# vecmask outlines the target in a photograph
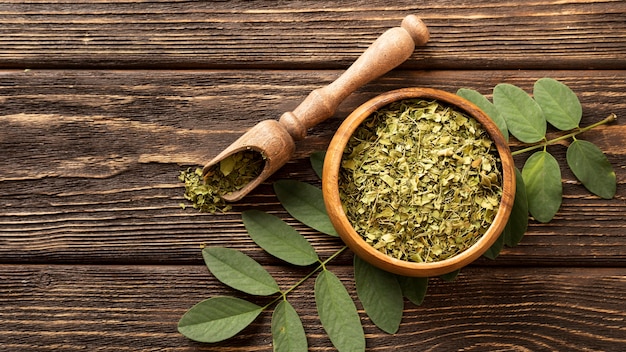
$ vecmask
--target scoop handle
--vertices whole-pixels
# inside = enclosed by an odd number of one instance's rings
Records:
[[[409,15],[403,19],[400,27],[391,28],[381,35],[338,79],[326,86],[312,91],[299,106],[292,111],[284,113],[280,118],[279,122],[295,140],[300,140],[305,137],[308,129],[327,119],[334,114],[337,107],[344,99],[358,88],[388,72],[402,63],[411,56],[416,46],[425,45],[429,38],[429,33],[425,24],[416,15]]]

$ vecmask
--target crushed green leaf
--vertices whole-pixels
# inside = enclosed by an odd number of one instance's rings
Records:
[[[393,103],[369,116],[355,132],[349,141],[343,155],[339,181],[340,194],[346,214],[357,233],[361,234],[366,242],[385,254],[398,259],[417,262],[431,262],[447,259],[470,247],[486,232],[496,215],[502,193],[500,163],[495,145],[479,122],[458,111],[434,101],[409,99]]]
[[[211,168],[204,178],[202,169],[197,167],[194,171],[190,168],[180,172],[179,180],[185,184],[185,190],[184,197],[192,203],[194,208],[204,212],[212,213],[221,212],[226,212],[232,209],[232,206],[225,201],[222,196],[241,189],[260,174],[264,166],[264,156],[260,152],[249,150],[245,150],[231,155],[222,160]]]

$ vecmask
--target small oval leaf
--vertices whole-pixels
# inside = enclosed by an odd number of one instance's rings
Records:
[[[282,300],[276,307],[272,315],[271,326],[273,345],[273,352],[306,352],[308,349],[308,344],[304,328],[298,314],[293,307],[287,300]]]
[[[466,99],[471,102],[477,106],[490,117],[490,118],[496,125],[504,137],[507,142],[509,138],[508,128],[506,122],[497,109],[486,97],[477,91],[470,89],[464,88],[460,88],[456,94]]]
[[[522,170],[523,179],[526,189],[529,211],[530,213],[537,221],[545,223],[550,221],[557,212],[560,207],[562,200],[562,193],[561,172],[557,161],[552,155],[545,151],[539,151],[530,156],[527,160]]]
[[[605,155],[597,146],[590,142],[582,140],[575,140],[568,148],[566,157],[568,165],[578,180],[592,193],[606,199],[612,199],[616,191],[616,175],[610,163]]]
[[[186,312],[181,318],[178,324],[178,331],[188,338],[200,342],[212,343],[225,340],[237,334],[255,320],[258,315],[263,311],[263,308],[255,304],[238,298],[221,296],[208,299],[201,302],[195,305]]]
[[[494,243],[483,255],[488,258],[492,260],[495,260],[504,246],[504,236],[505,238],[504,232],[503,232]]]
[[[534,86],[533,95],[535,100],[539,105],[543,111],[546,119],[553,126],[561,130],[569,130],[578,127],[582,116],[582,106],[576,94],[566,85],[552,78],[542,78],[535,82]]]
[[[315,283],[315,300],[320,320],[331,341],[338,351],[365,351],[365,337],[360,318],[356,307],[349,294],[339,279],[330,271],[324,270],[317,277]]]
[[[281,204],[295,219],[312,228],[323,233],[337,237],[338,234],[332,224],[326,210],[323,197],[322,190],[319,188],[307,183],[295,180],[280,180],[274,183],[274,190]]]
[[[307,240],[294,229],[276,216],[257,210],[250,210],[242,212],[242,217],[244,225],[253,241],[270,254],[291,264],[303,266],[313,264],[319,260],[315,250]]]
[[[365,311],[375,325],[385,332],[392,334],[398,330],[402,317],[404,305],[402,290],[395,276],[387,272],[375,267],[357,256],[354,256],[354,276],[357,294],[359,299],[363,305]]]
[[[207,247],[202,250],[203,257],[207,266],[213,275],[221,282],[233,288],[252,295],[270,295],[280,291],[280,288],[274,279],[260,264],[242,252],[233,249],[216,247]]]
[[[313,152],[310,156],[310,162],[313,169],[319,178],[322,179],[322,175],[324,160],[326,153],[325,151],[316,151],[318,152]]]
[[[447,282],[451,282],[455,280],[457,280],[456,279],[460,273],[460,269],[453,271],[439,276],[439,278]]]
[[[519,169],[515,168],[516,178],[516,192],[513,205],[509,219],[503,233],[504,237],[504,243],[506,246],[513,247],[519,243],[527,230],[529,221],[528,213],[528,203],[525,184],[524,183],[523,177]]]
[[[518,139],[525,143],[534,143],[542,140],[545,136],[547,125],[543,112],[535,100],[530,97],[527,93],[520,88],[510,84],[502,83],[495,86],[493,93],[493,101],[495,106],[506,122],[509,132]]]
[[[428,278],[424,277],[409,277],[397,275],[397,279],[401,287],[404,298],[405,297],[411,302],[416,305],[421,305],[426,295],[428,286]]]

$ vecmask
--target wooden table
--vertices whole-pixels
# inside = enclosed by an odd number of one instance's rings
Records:
[[[258,209],[277,215],[295,227],[326,257],[342,246],[340,240],[317,233],[289,217],[273,193],[272,182],[288,178],[320,185],[307,159],[312,152],[324,149],[343,118],[360,103],[384,91],[410,86],[432,87],[453,92],[464,86],[488,94],[497,83],[509,82],[530,91],[535,80],[551,76],[569,85],[582,100],[585,126],[615,112],[619,121],[582,136],[603,148],[617,173],[618,187],[614,200],[603,200],[590,195],[568,170],[563,172],[564,202],[555,219],[546,225],[532,221],[521,246],[504,250],[495,262],[484,258],[467,267],[453,283],[432,278],[425,302],[420,307],[407,303],[401,328],[395,336],[383,333],[372,324],[357,301],[370,351],[504,351],[618,351],[626,349],[626,190],[626,3],[622,1],[377,1],[224,1],[6,1],[0,4],[0,351],[271,351],[270,314],[264,314],[238,336],[215,345],[192,342],[177,332],[177,322],[188,308],[207,297],[239,294],[218,282],[202,263],[201,244],[239,249],[260,262],[287,288],[307,272],[274,260],[251,242],[241,222],[241,210]],[[431,40],[399,68],[358,90],[342,104],[333,118],[310,131],[307,139],[298,143],[295,158],[226,214],[209,215],[181,208],[183,189],[177,178],[180,169],[202,165],[254,124],[292,110],[310,91],[334,81],[385,29],[398,26],[403,16],[418,13],[430,28]],[[303,319],[311,351],[334,350],[317,319],[310,280],[289,297]],[[345,253],[329,265],[355,296],[350,252]],[[564,164],[565,145],[549,147]]]

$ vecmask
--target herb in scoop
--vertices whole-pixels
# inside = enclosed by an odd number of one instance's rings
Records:
[[[198,168],[193,171],[189,169],[180,173],[179,180],[185,184],[185,189],[184,198],[192,202],[194,208],[198,209],[203,212],[214,213],[218,211],[224,212],[228,211],[233,207],[223,200],[222,196],[242,188],[260,174],[264,166],[264,159],[262,154],[256,151],[246,150],[231,155],[225,158],[211,168],[207,174],[203,178],[202,173],[202,169]]]
[[[500,163],[494,143],[478,121],[458,111],[434,101],[409,99],[393,103],[372,114],[354,132],[345,149],[340,171],[340,194],[347,216],[357,233],[376,249],[396,259],[418,262],[432,262],[452,257],[473,245],[487,230],[495,217],[502,194]]]

